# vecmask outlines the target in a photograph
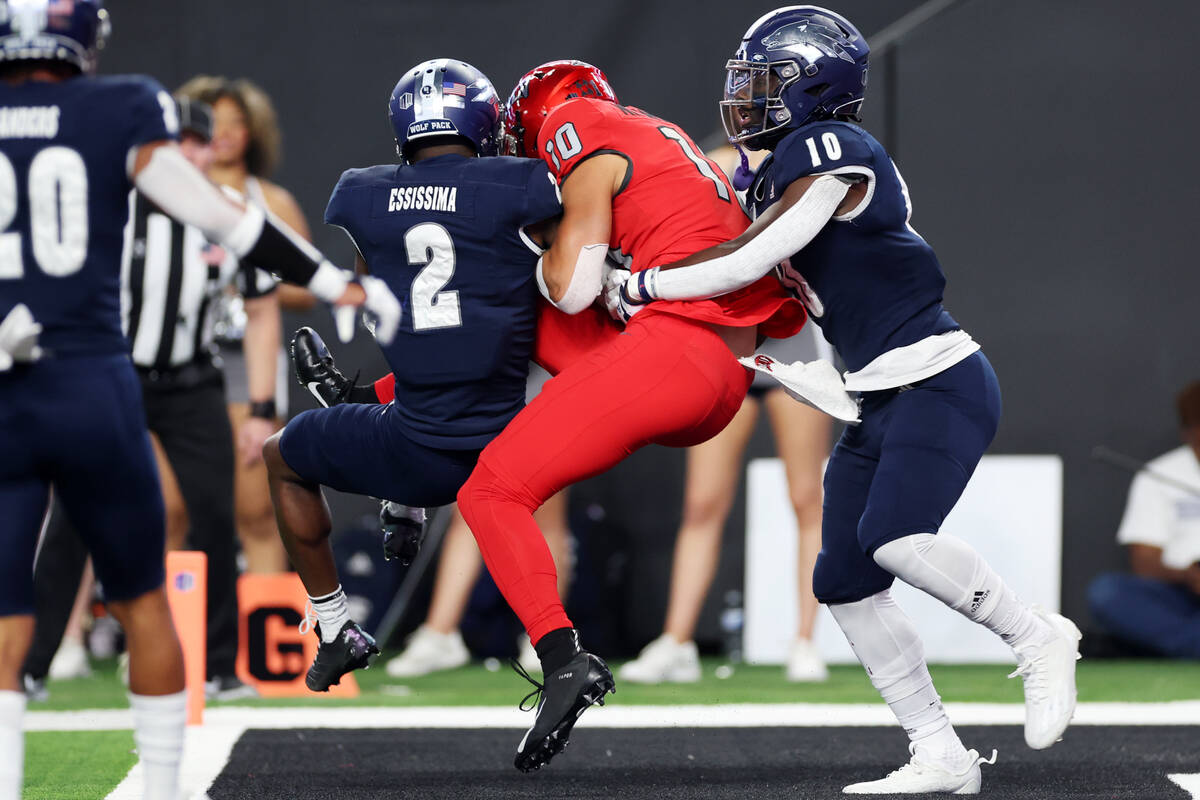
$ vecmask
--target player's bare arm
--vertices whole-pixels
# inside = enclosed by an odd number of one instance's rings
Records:
[[[600,293],[606,254],[611,232],[612,213],[611,203],[625,179],[628,162],[618,155],[602,154],[586,159],[561,184],[563,215],[556,232],[553,245],[543,256],[539,264],[539,284],[544,295],[562,311],[577,313],[587,308]]]
[[[279,350],[282,336],[278,296],[276,291],[264,295],[245,299],[244,307],[247,318],[243,345],[245,356],[248,393],[251,404],[269,402],[273,408],[278,364],[276,356]],[[246,465],[260,461],[262,445],[275,430],[275,421],[257,416],[249,416],[239,427],[237,433],[237,447],[239,456]]]
[[[529,238],[541,247],[548,249],[553,245],[561,220],[561,216],[556,216],[525,227],[524,231]]]
[[[806,246],[835,215],[844,213],[858,206],[865,197],[866,186],[841,176],[819,175],[800,178],[789,185],[779,201],[766,210],[741,236],[726,243],[712,247],[669,265],[654,268],[631,278],[625,291],[634,301],[703,299],[716,296],[748,286],[770,272],[779,263]]]

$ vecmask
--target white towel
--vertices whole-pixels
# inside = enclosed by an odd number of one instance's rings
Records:
[[[850,423],[859,423],[859,403],[847,391],[841,375],[832,363],[819,359],[808,362],[783,363],[766,354],[757,354],[738,359],[746,367],[766,374],[778,381],[790,396],[835,418]]]

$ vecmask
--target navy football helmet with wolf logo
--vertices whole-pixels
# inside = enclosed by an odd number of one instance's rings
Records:
[[[496,155],[500,110],[498,96],[490,80],[481,72],[467,63],[453,59],[433,59],[419,64],[406,72],[394,88],[389,101],[389,117],[396,136],[397,153],[406,161],[410,143],[433,137],[457,136],[467,140],[480,156]]]
[[[98,51],[102,48],[110,30],[109,18],[101,0],[0,0],[0,62],[23,61],[51,61],[66,62],[82,72],[91,72],[95,69]]]
[[[789,131],[811,121],[833,118],[857,119],[867,80],[869,47],[861,34],[846,18],[818,6],[804,5],[779,8],[758,19],[746,32],[734,57],[726,63],[727,77],[721,109],[722,118],[729,140],[755,150],[773,146]]]

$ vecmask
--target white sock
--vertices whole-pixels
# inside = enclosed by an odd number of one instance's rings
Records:
[[[871,681],[889,706],[925,761],[937,764],[949,762],[957,767],[966,757],[966,750],[951,725],[924,661],[923,646],[911,622],[894,601],[888,590],[854,603],[828,605],[829,609],[866,670]]]
[[[322,641],[328,643],[335,640],[342,627],[350,618],[346,596],[340,584],[335,591],[322,597],[309,597],[320,624],[320,634]]]
[[[178,795],[179,769],[183,748],[187,700],[186,690],[173,694],[158,696],[130,694],[129,698],[134,720],[134,736],[145,779],[145,800],[176,800]]]
[[[18,691],[0,691],[0,800],[20,800],[23,782],[24,748],[22,720],[26,704],[25,693]]]
[[[997,634],[1011,647],[1053,634],[1048,625],[1033,614],[1031,610],[970,545],[952,536],[923,533],[902,537],[887,543],[876,550],[874,557],[878,564],[906,582],[930,594],[973,621],[983,625]]]

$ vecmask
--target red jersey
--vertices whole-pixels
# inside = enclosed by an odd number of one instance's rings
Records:
[[[687,257],[696,252],[739,236],[750,223],[722,169],[702,155],[692,140],[677,126],[632,107],[579,97],[553,109],[539,131],[538,150],[560,183],[583,161],[594,154],[621,155],[628,164],[625,183],[613,199],[610,256],[634,272]],[[772,274],[740,290],[707,301],[657,301],[647,309],[733,327],[761,326],[762,334],[785,339],[799,331],[806,319],[802,304],[788,295]]]

